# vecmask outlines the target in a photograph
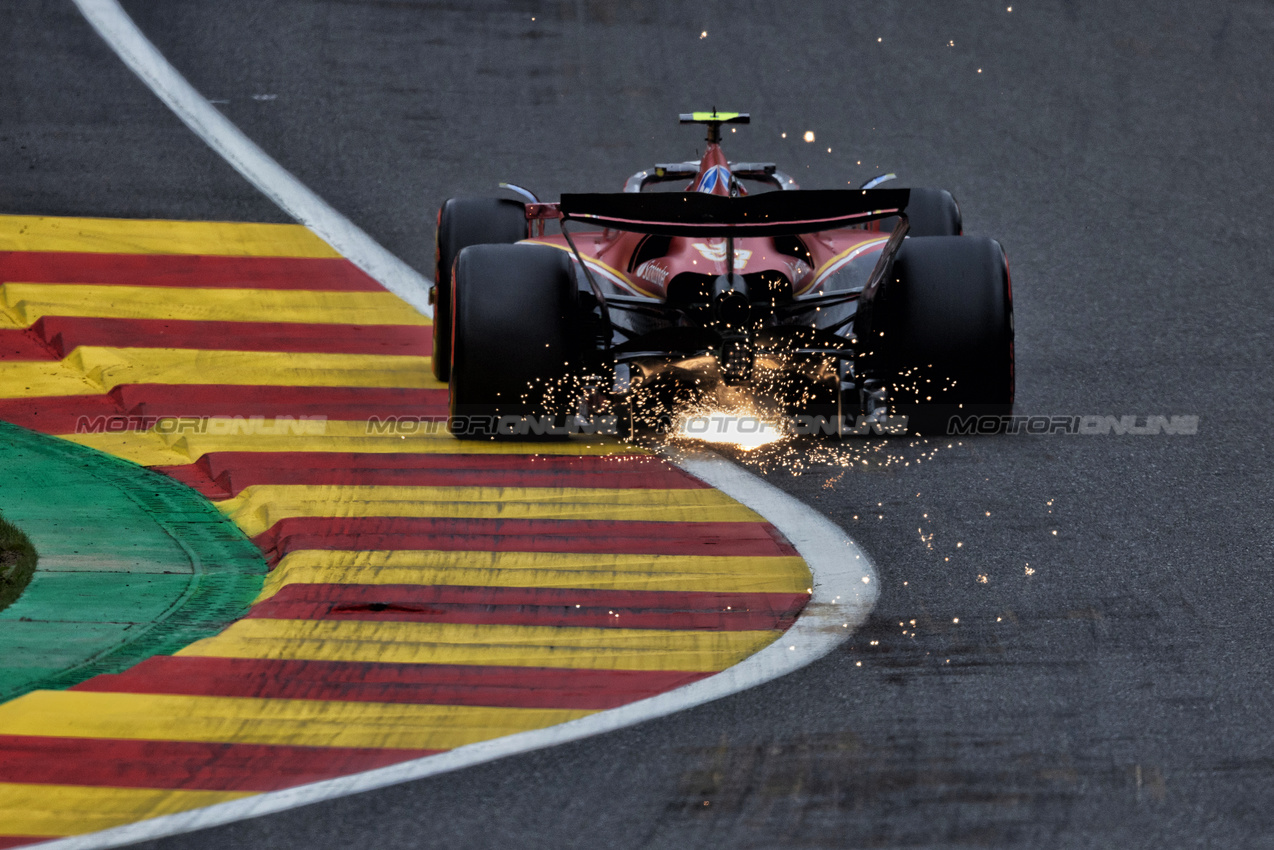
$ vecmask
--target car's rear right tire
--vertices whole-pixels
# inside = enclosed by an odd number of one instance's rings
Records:
[[[575,412],[579,394],[570,383],[578,357],[578,290],[568,254],[555,248],[536,245],[478,245],[463,249],[456,260],[452,304],[450,395],[450,426],[453,434],[460,439],[501,438],[529,438],[560,435],[563,418]]]
[[[507,199],[482,197],[450,198],[439,209],[436,243],[435,284],[431,294],[434,308],[432,366],[436,379],[446,382],[449,376],[451,345],[450,335],[451,321],[450,315],[453,265],[460,252],[471,245],[488,244],[511,244],[527,238],[529,230],[523,203]]]
[[[906,415],[908,433],[939,436],[966,431],[972,417],[979,417],[976,433],[994,433],[991,423],[1011,414],[1014,395],[1013,315],[1010,283],[1005,252],[996,240],[973,237],[931,237],[906,239],[895,258],[893,269],[870,306],[871,326],[861,338],[872,373],[886,384],[891,415]]]
[[[906,209],[909,225],[908,235],[913,237],[958,236],[962,234],[962,216],[957,202],[948,190],[929,188],[911,188],[909,201]],[[877,226],[880,231],[888,233],[896,226],[897,217],[891,216],[880,220]]]

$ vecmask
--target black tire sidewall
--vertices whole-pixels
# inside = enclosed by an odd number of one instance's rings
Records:
[[[462,417],[555,417],[570,412],[568,380],[577,359],[577,341],[573,332],[579,296],[568,254],[549,246],[485,244],[466,248],[457,256],[452,297],[450,408],[453,426]],[[482,437],[483,433],[454,431],[460,437]]]
[[[452,281],[455,261],[465,247],[483,244],[511,244],[526,238],[529,232],[524,203],[508,199],[482,197],[450,198],[440,208],[436,235],[435,292],[432,360],[435,377],[441,381],[448,381],[450,372]]]
[[[1011,413],[1014,393],[1012,302],[1004,251],[996,240],[971,237],[926,237],[907,239],[897,254],[891,273],[873,305],[872,330],[879,353],[873,365],[889,382],[893,412],[908,416],[910,432],[945,435],[951,416],[1003,416]]]

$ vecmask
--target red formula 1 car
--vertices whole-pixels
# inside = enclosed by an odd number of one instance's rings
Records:
[[[681,122],[707,125],[707,145],[701,161],[656,165],[629,178],[622,193],[563,195],[557,203],[542,203],[525,190],[503,184],[527,199],[457,198],[445,202],[438,217],[433,371],[450,382],[450,429],[461,438],[522,437],[614,426],[622,433],[667,427],[679,410],[718,407],[767,411],[798,432],[840,435],[887,432],[936,433],[968,429],[970,417],[1002,417],[1011,412],[1014,388],[1011,290],[1005,253],[993,239],[961,235],[961,214],[950,193],[938,189],[874,189],[880,178],[856,190],[803,190],[772,164],[729,162],[720,146],[722,124],[748,123],[747,114],[714,112],[681,115]],[[642,190],[667,181],[690,181],[681,192]]]

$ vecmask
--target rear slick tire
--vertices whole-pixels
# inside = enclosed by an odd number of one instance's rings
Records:
[[[577,357],[577,343],[573,329],[577,325],[578,291],[568,255],[556,248],[534,245],[479,245],[464,249],[457,258],[452,299],[452,350],[449,403],[451,433],[459,439],[523,439],[562,435],[565,417],[577,409],[577,394],[570,383]]]
[[[909,227],[908,235],[913,237],[958,236],[962,234],[962,216],[957,202],[948,190],[930,188],[911,188],[909,200],[905,210],[908,217]],[[897,223],[897,217],[891,216],[880,220],[876,228],[885,233],[891,232]]]
[[[910,226],[908,234],[914,237],[957,236],[962,235],[962,216],[957,203],[950,192],[942,189],[924,188],[912,188],[910,192],[910,197],[906,210]]]
[[[871,330],[876,374],[887,381],[891,414],[907,416],[907,433],[935,436],[969,433],[993,433],[1003,429],[989,424],[1011,415],[1015,389],[1011,287],[1006,257],[1000,244],[993,239],[973,237],[907,238],[896,256],[892,272],[875,300]]]
[[[451,321],[450,313],[453,265],[460,252],[466,247],[482,244],[512,244],[528,237],[528,228],[524,204],[508,199],[481,197],[448,199],[439,209],[436,235],[435,280],[433,291],[434,319],[432,353],[432,366],[435,377],[440,381],[447,382],[449,375],[451,347],[450,335]]]

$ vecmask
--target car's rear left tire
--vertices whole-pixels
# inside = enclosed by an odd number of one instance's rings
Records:
[[[1013,321],[1011,291],[1007,262],[1003,249],[994,239],[973,237],[932,237],[907,239],[898,251],[891,273],[870,305],[871,327],[860,337],[871,372],[886,384],[891,415],[906,415],[908,433],[939,436],[968,431],[970,421],[978,423],[973,433],[994,433],[990,424],[1012,413],[1014,393]]]
[[[464,248],[481,244],[511,244],[527,238],[529,233],[524,204],[508,199],[484,197],[450,198],[439,209],[436,235],[435,282],[432,294],[434,312],[432,368],[436,378],[445,382],[449,376],[451,348],[450,336],[452,275],[454,262]]]
[[[450,426],[453,434],[460,439],[501,438],[530,438],[560,434],[564,418],[575,411],[578,396],[570,382],[578,357],[578,290],[568,254],[554,248],[536,245],[476,245],[462,250],[456,260],[452,304],[450,392]]]

